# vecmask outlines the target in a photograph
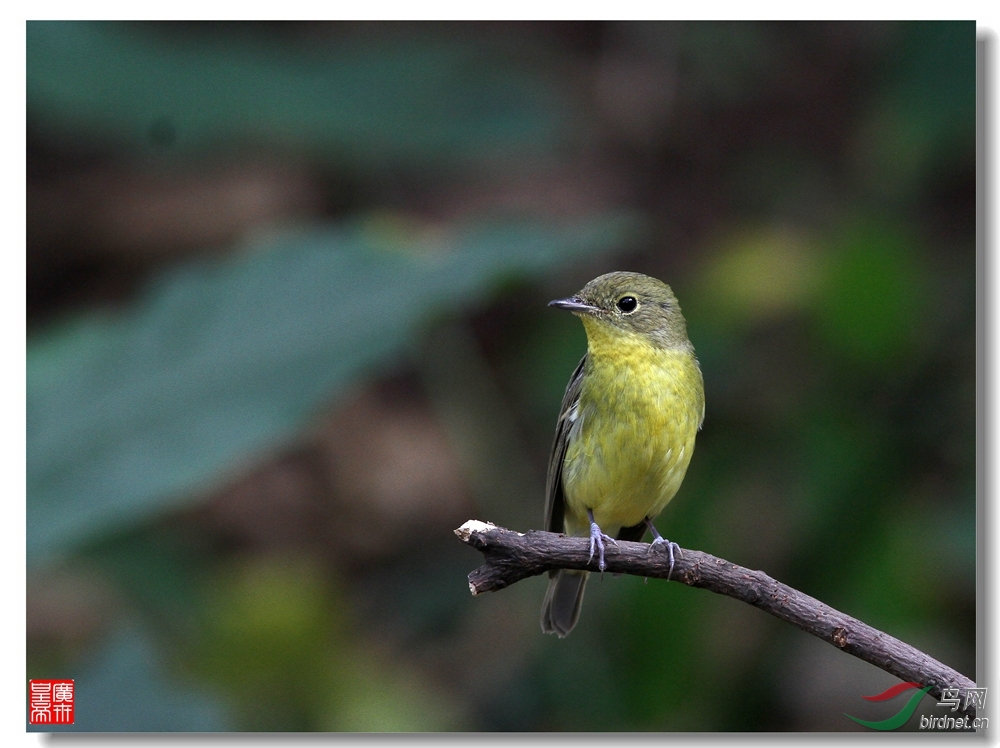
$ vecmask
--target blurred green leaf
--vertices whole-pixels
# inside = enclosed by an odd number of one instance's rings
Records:
[[[702,316],[719,327],[739,329],[781,316],[795,313],[811,301],[817,289],[820,270],[815,251],[806,236],[786,227],[775,225],[756,230],[744,230],[724,239],[719,248],[712,252],[699,281],[699,310]]]
[[[27,355],[27,432],[28,550],[30,562],[50,559],[98,533],[129,526],[161,508],[178,503],[225,470],[235,470],[255,453],[282,443],[352,379],[404,353],[411,336],[433,311],[483,298],[503,275],[537,273],[572,255],[611,248],[628,238],[637,225],[630,215],[620,214],[566,226],[509,223],[472,226],[453,235],[388,243],[368,226],[283,235],[217,262],[192,262],[166,273],[124,315],[80,318],[32,340]]]
[[[461,729],[456,707],[447,701],[415,673],[411,673],[390,657],[373,657],[374,652],[356,649],[343,652],[337,667],[335,686],[328,708],[329,718],[319,729],[352,732],[432,732]]]
[[[889,85],[858,129],[856,163],[865,182],[881,194],[892,196],[909,196],[934,167],[948,171],[975,155],[976,79],[976,25],[974,21],[912,22],[900,24],[901,38],[898,53],[891,61]]]
[[[336,590],[331,590],[318,565],[306,559],[259,557],[243,559],[224,570],[208,587],[204,626],[192,651],[191,666],[201,677],[227,692],[238,708],[243,729],[261,730],[317,730],[317,712],[329,688],[329,670],[337,652],[347,649],[342,618],[332,609],[343,600]]]
[[[197,610],[201,602],[198,591],[213,559],[210,539],[169,524],[147,523],[128,528],[125,532],[103,536],[74,557],[70,563],[97,567],[128,597],[131,609],[156,622],[157,632],[184,638],[197,617]]]
[[[411,672],[408,665],[392,661],[389,654],[353,632],[349,614],[350,604],[337,585],[330,584],[324,567],[307,557],[244,557],[222,572],[207,588],[205,623],[189,659],[194,672],[228,694],[235,706],[243,730],[419,731],[452,729],[457,726],[455,708]]]
[[[928,522],[926,508],[910,505],[881,519],[872,532],[876,538],[858,547],[858,553],[863,557],[853,560],[855,575],[852,579],[852,593],[857,615],[871,625],[904,636],[904,632],[931,625],[946,606],[972,586],[972,578],[951,577],[947,574],[938,558],[948,556],[949,567],[957,549],[942,543],[947,528],[944,521],[937,525]],[[928,554],[927,548],[937,549],[935,554]]]
[[[568,99],[545,75],[498,46],[430,35],[398,37],[392,34],[356,36],[338,35],[279,39],[252,32],[253,27],[201,28],[195,37],[178,33],[168,25],[79,22],[27,22],[27,108],[32,124],[55,137],[88,134],[140,152],[171,146],[186,151],[260,143],[306,149],[361,167],[397,162],[432,166],[457,160],[478,160],[545,152],[569,133]]]
[[[928,280],[922,255],[908,231],[893,223],[881,220],[860,220],[847,223],[830,241],[831,253],[822,292],[817,299],[816,312],[820,328],[831,345],[853,360],[877,364],[896,360],[902,352],[910,350],[924,329],[926,315],[933,310],[932,287]]]
[[[699,100],[724,103],[732,105],[750,101],[764,89],[774,84],[776,73],[789,63],[787,44],[783,42],[778,25],[759,22],[696,22],[662,23],[665,28],[676,30],[678,57],[687,74],[683,80]]]
[[[586,335],[579,321],[570,315],[546,314],[535,314],[530,320],[531,325],[525,325],[517,346],[509,353],[511,374],[517,384],[517,392],[522,393],[527,405],[536,412],[547,433],[556,421],[561,400],[570,376],[587,348]]]
[[[664,584],[646,584],[631,578],[626,584],[620,608],[615,611],[614,624],[619,633],[616,647],[618,659],[632,675],[622,683],[628,715],[624,723],[637,725],[642,729],[697,729],[699,706],[696,702],[699,682],[707,676],[697,650],[704,643],[696,634],[699,626],[704,626],[703,610],[707,600],[702,596]],[[687,642],[687,646],[679,647],[674,644],[678,641]]]

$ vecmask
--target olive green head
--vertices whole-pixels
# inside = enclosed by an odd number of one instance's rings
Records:
[[[662,347],[690,347],[685,321],[676,298],[668,285],[657,279],[638,273],[618,271],[603,275],[589,282],[573,297],[551,301],[549,305],[566,309],[583,318],[588,318],[626,333],[639,334]]]

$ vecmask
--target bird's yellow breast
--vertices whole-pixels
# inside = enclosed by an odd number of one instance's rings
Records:
[[[614,535],[619,528],[636,525],[659,514],[680,488],[693,452],[696,434],[704,414],[703,378],[691,348],[662,348],[641,335],[610,329],[599,321],[584,318],[588,339],[588,357],[578,407],[569,416],[572,422],[563,468],[567,532],[582,532],[588,527],[587,510],[593,510],[595,520],[605,533]]]

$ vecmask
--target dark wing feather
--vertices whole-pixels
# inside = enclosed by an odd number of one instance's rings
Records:
[[[562,477],[563,464],[568,442],[569,434],[572,424],[568,416],[579,400],[582,386],[583,374],[587,358],[585,354],[571,376],[562,401],[547,472],[545,516],[545,529],[551,532],[564,533],[564,521],[565,501]]]
[[[647,528],[645,520],[637,525],[629,527],[622,527],[617,534],[617,539],[627,541],[638,542],[642,540],[645,535]]]

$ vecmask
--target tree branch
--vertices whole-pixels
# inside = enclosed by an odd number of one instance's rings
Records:
[[[932,686],[928,694],[940,700],[943,689],[960,689],[960,711],[974,717],[975,709],[966,696],[968,690],[976,687],[973,681],[911,646],[757,571],[751,570],[702,552],[684,549],[677,553],[671,579],[693,587],[702,588],[742,600],[906,681]],[[461,539],[484,554],[485,564],[469,574],[469,586],[473,595],[500,590],[525,578],[560,568],[595,571],[597,562],[589,560],[589,539],[533,530],[523,534],[471,519],[454,532]],[[651,546],[645,543],[618,541],[617,545],[607,544],[605,558],[608,572],[666,579],[670,567],[665,549],[650,552]]]

